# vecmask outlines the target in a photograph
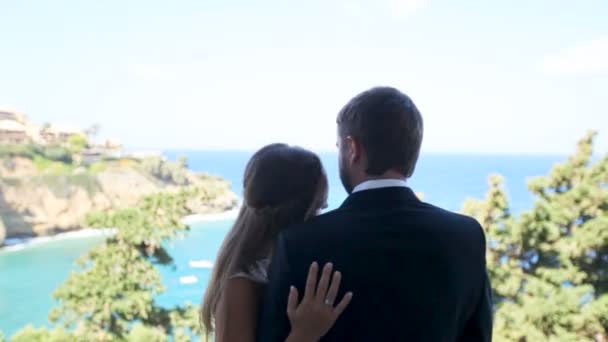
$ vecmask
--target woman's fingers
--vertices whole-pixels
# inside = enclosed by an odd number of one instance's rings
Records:
[[[316,300],[320,302],[324,302],[326,298],[328,288],[331,277],[333,267],[332,263],[328,263],[323,267],[323,271],[317,287],[316,294]]]
[[[298,303],[298,293],[297,289],[293,286],[291,286],[288,298],[287,308],[287,312],[288,316],[290,316],[294,313],[295,313]]]
[[[306,282],[305,290],[303,299],[310,299],[314,298],[315,292],[316,282],[317,284],[318,264],[314,261],[310,266]]]
[[[330,286],[325,299],[325,304],[333,306],[340,286],[341,278],[341,274],[338,270],[332,274],[333,275]]]
[[[343,311],[344,311],[351,301],[353,294],[352,292],[347,292],[344,296],[338,305],[334,308],[334,313],[337,317],[341,315]]]

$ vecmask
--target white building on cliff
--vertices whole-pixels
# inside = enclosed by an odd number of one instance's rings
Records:
[[[59,144],[67,142],[69,138],[75,135],[85,135],[84,131],[78,128],[74,127],[51,125],[40,126],[30,122],[25,114],[19,112],[11,108],[0,108],[0,144],[16,144],[35,143],[44,145],[49,144]]]

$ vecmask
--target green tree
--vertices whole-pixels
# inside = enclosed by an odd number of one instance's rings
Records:
[[[60,304],[49,315],[50,321],[74,333],[75,338],[90,341],[121,341],[126,339],[130,341],[164,341],[169,337],[176,341],[189,341],[191,337],[201,333],[198,323],[197,308],[190,304],[169,308],[160,307],[154,298],[165,291],[159,271],[154,265],[171,265],[173,260],[162,244],[166,241],[186,232],[188,227],[181,222],[181,218],[190,213],[187,201],[201,196],[207,199],[209,194],[203,189],[196,188],[176,193],[160,193],[145,198],[138,206],[108,213],[98,212],[88,216],[88,225],[95,227],[116,227],[116,233],[110,236],[100,245],[78,260],[79,271],[71,273],[67,281],[57,289],[54,295]],[[13,339],[23,335],[44,337],[54,332],[41,329],[28,328],[19,332]]]
[[[167,341],[167,337],[164,331],[160,328],[148,327],[138,323],[131,330],[127,337],[127,341],[134,342],[163,342]]]
[[[180,156],[178,159],[177,163],[180,168],[184,169],[188,169],[189,165],[188,164],[188,160],[187,156]]]
[[[178,162],[169,162],[160,157],[148,157],[143,160],[141,164],[143,171],[161,182],[184,186],[191,184],[188,176],[187,161],[185,157],[180,158]]]
[[[51,146],[47,146],[42,149],[41,154],[44,158],[54,161],[61,162],[67,164],[71,164],[73,160],[72,157],[72,153],[67,149],[60,146],[55,145]]]
[[[70,136],[68,140],[68,144],[69,148],[72,153],[79,153],[83,151],[88,145],[88,140],[86,136],[78,134],[77,134]]]
[[[608,341],[608,154],[600,160],[593,161],[593,143],[596,132],[591,132],[579,142],[577,151],[566,162],[556,165],[547,176],[537,177],[529,182],[529,188],[535,199],[534,207],[518,216],[511,215],[502,177],[495,175],[490,178],[490,189],[484,201],[470,200],[464,204],[464,212],[477,218],[486,230],[488,245],[487,261],[495,296],[496,311],[494,328],[496,341]]]
[[[21,157],[32,159],[36,156],[41,154],[41,150],[40,146],[33,144],[11,144],[7,145],[0,145],[0,159],[9,160],[4,158]]]
[[[19,331],[11,337],[11,342],[63,342],[67,341],[76,342],[84,342],[86,341],[75,336],[63,329],[48,330],[44,328],[35,328],[29,325]],[[3,340],[0,337],[0,342]]]

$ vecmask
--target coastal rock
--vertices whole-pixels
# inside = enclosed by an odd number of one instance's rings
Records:
[[[74,186],[70,186],[65,189],[66,195],[59,196],[47,187],[25,185],[17,187],[3,187],[4,202],[0,202],[0,214],[6,226],[8,237],[16,236],[47,235],[63,231],[81,228],[87,213],[94,210],[105,210],[111,208],[111,202],[101,193],[90,195],[85,189]]]
[[[141,173],[134,169],[122,167],[115,167],[97,175],[97,180],[102,192],[110,203],[117,206],[125,206],[135,205],[141,197],[147,195],[163,190],[164,186],[155,184],[153,181],[146,177]]]
[[[25,158],[21,157],[16,157],[12,158],[0,159],[0,178],[12,178],[19,177],[17,178],[32,176],[38,173],[38,171],[35,166],[30,159]]]
[[[88,212],[135,205],[143,197],[161,191],[178,191],[186,187],[179,185],[156,178],[138,168],[138,164],[131,163],[124,165],[117,162],[99,172],[94,173],[78,168],[71,172],[59,174],[49,174],[38,171],[32,161],[24,158],[3,161],[0,167],[0,245],[4,238],[30,236],[43,236],[83,228],[86,216]],[[191,200],[188,206],[193,212],[202,214],[224,211],[234,208],[237,204],[237,197],[230,189],[229,183],[220,178],[196,174],[188,170],[188,186],[197,186],[204,189],[204,194],[199,198]]]

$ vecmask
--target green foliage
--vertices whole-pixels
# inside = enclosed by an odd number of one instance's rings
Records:
[[[224,194],[231,189],[230,183],[226,182],[222,178],[215,176],[209,175],[202,173],[204,174],[195,174],[195,176],[201,189],[202,189],[200,195],[204,199],[211,199]]]
[[[59,146],[49,146],[41,149],[41,153],[43,157],[52,161],[63,162],[61,163],[72,164],[72,153],[67,149],[63,147]]]
[[[15,144],[13,145],[0,145],[0,158],[21,157],[34,160],[36,159],[40,160],[43,159],[49,161],[54,161],[66,164],[72,164],[72,155],[70,151],[63,147],[59,146],[43,146],[32,144]]]
[[[51,160],[40,155],[36,155],[33,159],[34,166],[40,171],[47,173],[64,174],[72,172],[75,167],[71,164],[67,164],[63,162]]]
[[[554,167],[548,176],[538,177],[529,182],[529,188],[536,199],[534,207],[517,217],[511,215],[502,177],[493,175],[490,179],[490,189],[484,201],[470,200],[465,205],[464,212],[476,217],[486,230],[488,242],[488,266],[495,294],[496,313],[495,320],[495,341],[605,341],[608,337],[608,253],[608,155],[597,161],[592,161],[593,141],[596,134],[592,132],[579,142],[577,152],[565,162]]]
[[[178,162],[178,166],[184,169],[187,169],[188,167],[188,160],[186,156],[180,156],[178,159],[177,164]]]
[[[87,139],[84,135],[76,134],[74,135],[73,135],[68,138],[68,142],[69,150],[73,153],[79,153],[83,150],[88,146],[88,141]]]
[[[104,172],[108,167],[108,162],[104,161],[93,162],[89,167],[89,171],[94,174],[96,174]]]
[[[158,328],[151,327],[145,326],[141,324],[136,324],[131,330],[126,339],[131,342],[166,342],[168,339],[166,335],[162,329]]]
[[[142,160],[141,167],[143,171],[154,178],[163,182],[182,186],[189,185],[190,181],[188,177],[187,160],[182,157],[179,162],[169,162],[159,157],[149,157]]]
[[[40,150],[38,146],[31,144],[12,144],[8,145],[0,145],[0,158],[21,157],[32,159],[36,156],[40,154]]]
[[[189,304],[168,309],[160,306],[155,302],[155,297],[165,291],[159,271],[154,265],[171,265],[173,260],[164,247],[163,243],[187,231],[188,227],[181,222],[181,218],[191,213],[187,206],[188,200],[205,195],[204,189],[195,189],[175,193],[160,193],[147,197],[137,206],[108,213],[98,212],[87,216],[87,225],[94,227],[115,227],[117,231],[103,243],[78,260],[79,271],[73,272],[68,279],[54,294],[60,305],[48,315],[51,321],[73,330],[75,335],[90,340],[113,341],[126,339],[130,341],[165,341],[168,337],[176,341],[189,341],[191,336],[201,333],[198,323],[197,308]]]
[[[44,328],[36,328],[30,325],[28,325],[13,335],[10,340],[12,342],[63,342],[67,341],[78,342],[84,342],[84,340],[80,339],[63,329],[48,330]],[[0,337],[0,342],[3,340]]]

